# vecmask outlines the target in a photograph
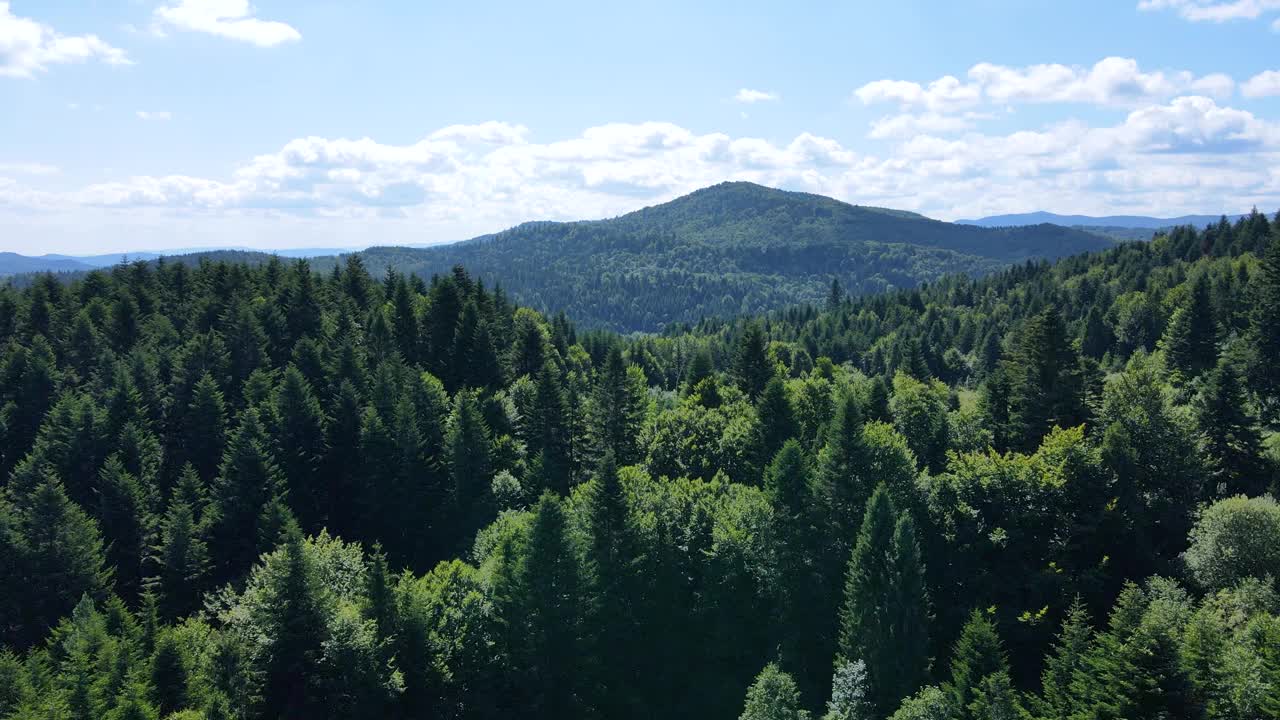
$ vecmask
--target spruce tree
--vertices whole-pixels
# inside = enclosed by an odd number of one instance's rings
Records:
[[[646,396],[642,378],[630,373],[620,350],[611,346],[598,373],[590,402],[589,429],[594,456],[601,458],[608,453],[612,453],[617,463],[624,466],[634,464],[640,459],[638,442],[645,409]]]
[[[984,691],[983,684],[987,677],[997,674],[1008,674],[1009,666],[995,626],[981,611],[975,609],[970,616],[952,650],[951,677],[946,689],[951,698],[951,706],[955,709],[960,720],[978,720],[971,706]]]
[[[206,502],[204,490],[193,468],[188,465],[184,470],[160,525],[160,544],[158,550],[158,582],[165,616],[171,618],[183,617],[198,608],[200,594],[204,589],[210,566],[210,557],[204,538],[204,527],[201,520]]]
[[[132,599],[142,590],[143,564],[151,538],[152,520],[149,510],[150,502],[143,487],[135,477],[126,470],[118,454],[112,454],[98,473],[96,514],[102,534],[108,543],[107,561],[115,570],[117,591],[125,598]]]
[[[1204,441],[1204,452],[1209,460],[1211,476],[1221,496],[1243,493],[1252,496],[1262,494],[1270,487],[1272,470],[1262,454],[1262,442],[1257,420],[1250,412],[1238,372],[1229,358],[1223,358],[1207,376],[1196,405],[1197,418]]]
[[[1100,360],[1109,351],[1114,339],[1109,327],[1105,321],[1103,312],[1098,305],[1092,305],[1086,316],[1080,344],[1081,352],[1084,356]],[[996,338],[997,345],[998,349],[998,338]]]
[[[1280,354],[1280,232],[1273,229],[1273,236],[1266,248],[1253,283],[1252,313],[1248,335],[1253,355],[1251,377],[1253,386],[1263,399],[1268,419],[1273,420],[1280,405]]]
[[[270,449],[270,445],[257,410],[250,407],[241,413],[240,424],[229,441],[218,476],[212,486],[211,510],[214,514],[209,547],[217,548],[219,560],[215,577],[218,582],[229,580],[245,572],[266,548],[260,545],[266,511],[272,502],[284,494],[286,489]]]
[[[262,611],[265,639],[256,664],[262,679],[261,717],[269,718],[297,718],[310,717],[323,711],[318,705],[313,684],[326,635],[317,576],[300,530],[294,522],[285,527],[279,562],[270,566],[272,571],[265,581]]]
[[[174,459],[179,464],[190,463],[205,482],[212,481],[218,470],[226,441],[225,431],[226,411],[223,395],[212,375],[206,372],[199,379],[194,386],[190,403],[181,417],[182,432],[179,451]]]
[[[291,364],[284,372],[275,400],[272,421],[273,433],[282,475],[289,490],[290,506],[297,514],[301,525],[310,530],[318,530],[323,524],[325,508],[321,505],[323,498],[317,478],[323,473],[323,462],[328,450],[326,443],[326,420],[320,404],[303,374]]]
[[[898,520],[887,488],[881,483],[868,500],[857,541],[849,561],[839,635],[839,657],[849,661],[864,661],[867,669],[868,701],[876,713],[886,716],[894,710],[903,697],[913,692],[923,683],[928,671],[927,602],[920,559],[912,524],[908,516]]]
[[[1091,637],[1086,608],[1078,595],[1067,613],[1052,651],[1046,660],[1041,679],[1042,692],[1035,702],[1036,714],[1046,720],[1070,720],[1082,704],[1074,685],[1076,675],[1085,671],[1085,663]]]
[[[761,436],[760,447],[761,457],[766,460],[773,458],[787,440],[794,438],[798,432],[793,409],[786,385],[781,377],[774,376],[768,382],[757,403],[757,414],[759,419]]]
[[[552,364],[547,363],[538,374],[533,405],[527,424],[527,443],[530,454],[538,463],[539,473],[538,482],[540,488],[552,490],[565,496],[568,492],[571,474],[570,457],[570,447],[571,441],[568,423],[570,408],[558,373]]]
[[[766,337],[760,324],[753,322],[747,326],[737,344],[733,361],[733,376],[739,388],[750,398],[754,400],[764,392],[766,386],[775,373],[774,367],[768,358]]]
[[[478,399],[472,392],[464,391],[455,396],[454,408],[448,423],[445,442],[451,504],[452,510],[444,520],[449,531],[445,536],[454,538],[460,545],[469,546],[474,533],[490,521],[497,512],[491,490],[491,482],[493,474],[490,431],[481,412]]]
[[[1078,357],[1067,339],[1061,317],[1055,308],[1051,307],[1027,321],[1020,333],[1016,352],[1006,363],[1004,370],[1009,382],[1008,406],[1009,442],[1016,449],[1030,452],[1038,446],[1042,437],[1053,427],[1073,427],[1085,421],[1084,389],[1080,377]]]

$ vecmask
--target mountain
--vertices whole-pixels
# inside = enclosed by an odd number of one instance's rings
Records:
[[[162,258],[191,264],[203,258],[224,260],[230,262],[252,262],[263,261],[274,255],[283,258],[308,258],[333,255],[350,252],[350,248],[311,248],[272,250],[266,251],[243,247],[229,247],[197,248],[90,255],[81,256],[60,254],[47,254],[39,256],[27,256],[9,252],[0,253],[0,277],[29,273],[52,272],[80,272],[110,267],[122,262],[152,261]]]
[[[527,223],[499,233],[449,245],[420,248],[371,248],[360,255],[375,277],[390,267],[427,276],[461,265],[490,285],[498,283],[522,304],[545,310],[564,311],[584,326],[625,331],[658,331],[671,323],[755,313],[799,303],[822,302],[835,278],[850,293],[861,294],[917,285],[956,271],[976,276],[1029,259],[1052,258],[1110,247],[1112,240],[1090,233],[1054,225],[993,229],[942,222],[908,212],[852,205],[819,195],[779,190],[742,182],[718,184],[668,202],[608,220]],[[321,269],[332,265],[328,259],[315,259],[312,264]]]
[[[971,225],[988,228],[1013,227],[1043,224],[1047,223],[1067,227],[1085,228],[1130,229],[1140,228],[1153,230],[1185,225],[1201,227],[1217,222],[1224,216],[1218,215],[1188,215],[1171,218],[1160,218],[1144,216],[1107,216],[1097,217],[1081,215],[1060,215],[1053,213],[1040,211],[1031,213],[990,216],[974,220],[956,220],[957,224]],[[1225,216],[1233,222],[1244,215]]]
[[[48,272],[60,273],[85,271],[94,269],[94,265],[71,258],[55,256],[31,257],[9,252],[0,252],[0,276],[5,276],[25,273]]]

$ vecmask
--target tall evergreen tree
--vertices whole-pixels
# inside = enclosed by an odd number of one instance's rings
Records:
[[[594,454],[599,458],[611,452],[617,463],[625,466],[636,463],[640,459],[638,440],[644,416],[647,389],[642,377],[630,372],[618,347],[612,347],[606,355],[604,363],[599,371],[590,403],[589,431],[591,435]]]
[[[326,420],[320,404],[303,374],[291,364],[285,371],[275,398],[272,420],[273,434],[282,474],[289,491],[291,507],[297,515],[301,526],[314,531],[320,529],[326,508],[322,506],[322,489],[317,482],[323,471],[323,462],[328,450],[326,443]]]
[[[902,698],[914,692],[923,682],[928,673],[927,601],[923,580],[923,571],[911,521],[907,516],[898,521],[887,488],[882,484],[876,488],[868,502],[857,541],[849,561],[839,636],[839,657],[849,661],[863,660],[867,668],[868,701],[878,714],[886,716],[894,710]]]
[[[268,507],[287,491],[270,449],[269,441],[256,408],[249,408],[241,413],[240,424],[230,439],[217,477],[212,487],[212,506],[211,547],[217,547],[220,561],[215,577],[220,581],[230,580],[245,572],[266,548],[260,543],[265,539],[273,542],[275,538],[262,538]]]
[[[738,720],[809,720],[810,714],[804,707],[799,689],[793,678],[776,664],[770,663],[760,673],[747,691],[744,709]]]
[[[750,398],[754,399],[764,392],[766,386],[775,373],[774,367],[768,357],[766,336],[761,326],[757,323],[751,323],[746,328],[742,336],[738,341],[733,360],[733,376],[739,387]]]
[[[265,582],[264,614],[265,646],[261,648],[257,662],[262,679],[262,696],[259,710],[263,718],[295,718],[324,716],[324,709],[319,706],[313,684],[326,635],[326,627],[319,598],[318,578],[297,523],[291,523],[285,528],[281,561]]]
[[[1160,344],[1170,368],[1177,370],[1191,378],[1214,366],[1217,360],[1218,328],[1211,301],[1208,279],[1202,274],[1192,283],[1191,292],[1170,318]]]
[[[1263,399],[1269,420],[1273,418],[1280,407],[1280,363],[1275,362],[1280,356],[1280,232],[1273,229],[1273,235],[1264,252],[1253,286],[1254,295],[1248,336],[1250,341],[1253,357],[1251,377],[1254,386]]]
[[[226,441],[225,431],[226,409],[223,396],[211,374],[205,372],[193,387],[193,396],[185,412],[181,416],[182,434],[178,451],[173,458],[180,468],[183,463],[190,463],[202,479],[207,482],[212,480],[216,474],[221,461]]]
[[[117,592],[127,599],[134,599],[141,590],[144,560],[151,539],[152,523],[149,507],[152,503],[138,479],[128,472],[117,454],[112,454],[98,472],[96,513],[101,531],[108,542],[107,561],[115,570]]]
[[[1010,445],[1025,451],[1034,450],[1043,436],[1054,426],[1072,427],[1085,421],[1084,390],[1080,375],[1078,357],[1067,339],[1061,317],[1055,308],[1051,308],[1027,321],[1020,333],[1017,350],[1004,367],[1009,383],[1008,408]]]
[[[946,688],[951,700],[951,705],[961,720],[980,720],[976,715],[972,706],[983,691],[983,682],[993,675],[1007,675],[1009,670],[1008,662],[995,626],[980,610],[974,610],[964,627],[952,651],[951,668],[951,678]]]
[[[481,412],[478,399],[473,392],[463,391],[456,396],[446,433],[445,445],[450,484],[451,509],[444,521],[449,530],[445,536],[455,538],[458,542],[468,546],[475,532],[494,517],[496,509],[491,490],[491,482],[493,474],[490,431]]]
[[[1217,486],[1217,493],[1224,496],[1241,493],[1253,496],[1267,491],[1271,484],[1273,471],[1262,452],[1262,442],[1257,420],[1250,412],[1238,372],[1229,358],[1223,358],[1207,376],[1196,406],[1197,418],[1204,440],[1204,451],[1210,463],[1211,475]]]
[[[772,459],[782,447],[786,441],[797,436],[798,432],[794,411],[785,383],[781,377],[775,375],[768,381],[757,403],[757,412],[760,423],[761,433],[760,451],[762,458]]]

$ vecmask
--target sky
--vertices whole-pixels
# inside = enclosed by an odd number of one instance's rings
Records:
[[[1028,211],[1172,216],[1280,210],[1280,0],[926,0],[803,2],[648,0],[644,3],[387,0],[0,0],[0,252],[85,254],[230,245],[265,248],[351,247],[455,241],[528,221],[608,218],[726,180],[746,180],[866,204],[911,210],[944,220]]]

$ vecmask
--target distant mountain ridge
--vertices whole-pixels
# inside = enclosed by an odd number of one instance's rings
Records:
[[[353,248],[314,248],[263,250],[234,246],[219,246],[217,247],[111,253],[91,255],[46,254],[37,256],[31,256],[8,252],[0,252],[0,277],[28,273],[51,272],[81,272],[114,266],[122,262],[151,261],[163,258],[175,259],[192,256],[205,257],[220,253],[254,253],[266,256],[277,255],[283,258],[308,258],[334,255],[351,252]]]
[[[1061,215],[1049,212],[1040,211],[1030,213],[990,216],[972,220],[956,220],[956,224],[969,225],[990,228],[1027,226],[1047,223],[1067,227],[1130,228],[1138,228],[1154,230],[1184,225],[1191,225],[1199,228],[1219,221],[1224,215],[1188,215],[1171,218],[1120,215],[1112,216]],[[1225,216],[1229,221],[1233,222],[1243,216],[1238,214]]]

